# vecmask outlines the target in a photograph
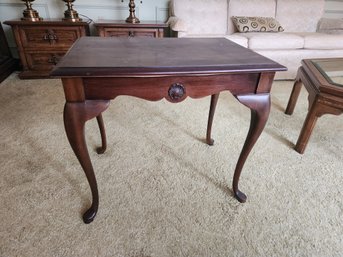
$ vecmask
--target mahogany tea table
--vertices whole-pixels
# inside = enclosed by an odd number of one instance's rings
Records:
[[[198,98],[211,95],[211,99],[207,129],[206,143],[212,146],[211,131],[213,118],[220,91],[228,90],[235,96],[237,100],[251,110],[251,117],[250,128],[235,168],[233,180],[233,192],[238,201],[246,202],[246,195],[239,190],[238,184],[243,166],[251,150],[263,130],[269,115],[270,107],[270,92],[274,76],[276,71],[285,71],[285,67],[246,48],[240,46],[224,38],[191,39],[187,38],[117,38],[83,37],[78,40],[52,71],[51,75],[62,79],[66,101],[64,109],[64,121],[66,133],[71,146],[83,169],[89,183],[92,194],[92,203],[89,209],[83,214],[83,222],[88,223],[93,221],[98,210],[99,200],[96,178],[86,145],[84,130],[86,121],[96,117],[99,125],[102,142],[102,146],[96,150],[100,154],[106,150],[106,138],[102,114],[108,107],[111,100],[121,95],[133,96],[152,101],[160,100],[164,98],[173,103],[181,102],[187,97]]]

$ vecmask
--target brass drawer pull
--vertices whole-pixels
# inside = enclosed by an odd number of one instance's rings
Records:
[[[129,37],[134,37],[135,36],[135,32],[133,31],[129,31],[129,35],[128,33]]]
[[[60,58],[56,55],[55,54],[51,56],[52,57],[48,59],[48,63],[51,63],[55,65],[59,62]]]
[[[49,29],[45,35],[43,36],[43,40],[51,42],[50,43],[50,44],[54,44],[58,39],[57,35],[55,34],[53,30]]]

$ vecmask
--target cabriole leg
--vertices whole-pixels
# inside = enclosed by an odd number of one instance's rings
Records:
[[[106,110],[109,104],[109,101],[86,101],[84,102],[66,102],[64,110],[64,121],[66,133],[70,144],[84,171],[90,186],[92,194],[92,203],[90,208],[85,212],[83,216],[83,220],[85,223],[89,223],[93,221],[96,215],[98,208],[99,203],[99,199],[96,179],[91,161],[89,155],[86,143],[85,136],[85,123],[86,121],[98,116],[105,110]]]
[[[270,110],[270,94],[261,94],[257,95],[249,95],[235,96],[241,103],[250,108],[251,112],[251,118],[249,131],[237,163],[236,166],[233,179],[233,188],[234,194],[236,198],[239,202],[245,202],[247,197],[244,193],[239,190],[238,185],[242,169],[247,158],[250,152],[260,135],[264,128],[268,118]]]

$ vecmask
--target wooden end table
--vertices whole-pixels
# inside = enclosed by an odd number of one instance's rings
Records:
[[[98,20],[93,24],[97,29],[99,36],[104,37],[151,37],[160,38],[169,36],[169,26],[165,23],[157,21],[142,21],[139,23],[128,23],[124,21],[118,20]]]
[[[46,19],[39,21],[31,22],[33,21],[17,20],[8,20],[3,23],[11,26],[17,46],[18,52],[23,70],[19,73],[19,78],[24,79],[33,79],[48,78],[51,71],[57,63],[65,54],[76,40],[81,37],[89,35],[89,22],[83,21],[71,22],[73,21],[65,21],[58,19]]]
[[[104,125],[101,113],[107,109],[111,100],[121,95],[133,96],[152,101],[156,101],[164,98],[173,103],[181,102],[187,97],[198,98],[211,95],[211,101],[207,131],[207,143],[212,145],[211,132],[213,117],[220,91],[228,90],[243,104],[251,109],[251,121],[249,131],[235,169],[233,181],[233,189],[235,197],[241,202],[246,202],[246,196],[238,188],[238,182],[244,164],[253,146],[259,137],[268,119],[270,108],[270,92],[275,72],[285,70],[285,67],[250,50],[223,38],[194,39],[164,38],[159,39],[149,38],[119,38],[85,37],[78,40],[63,59],[56,66],[50,75],[62,78],[66,101],[64,111],[64,121],[66,133],[71,146],[85,173],[91,189],[93,199],[91,207],[84,213],[83,219],[86,224],[92,222],[98,210],[99,199],[96,179],[85,141],[84,129],[86,121],[96,117],[99,125],[103,145],[96,151],[100,154],[106,150],[106,142]]]
[[[325,58],[321,59],[306,59],[302,61],[302,65],[298,70],[297,76],[289,100],[285,113],[289,115],[293,113],[301,88],[302,84],[304,85],[309,94],[308,98],[309,102],[309,110],[305,120],[296,144],[295,150],[301,154],[303,154],[318,118],[325,114],[329,114],[340,115],[343,111],[343,58]]]

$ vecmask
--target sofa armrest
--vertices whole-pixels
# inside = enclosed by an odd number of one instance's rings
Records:
[[[331,34],[337,32],[343,33],[343,19],[324,18],[321,18],[318,23],[317,32],[325,33],[329,33]]]
[[[167,23],[170,27],[170,29],[176,32],[185,32],[187,31],[187,27],[185,22],[181,19],[175,16],[170,16],[167,22]]]

